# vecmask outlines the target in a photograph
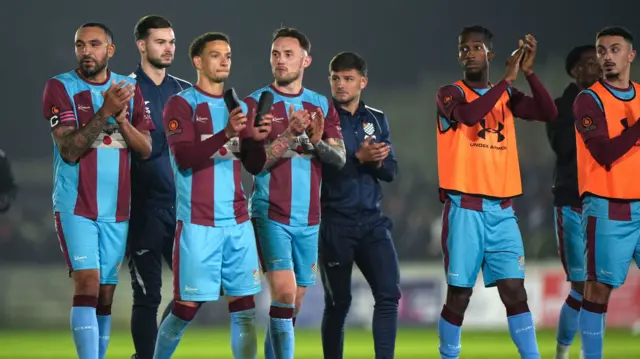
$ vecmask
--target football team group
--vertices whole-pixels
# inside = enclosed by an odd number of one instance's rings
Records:
[[[326,297],[321,333],[324,358],[343,358],[345,320],[351,303],[351,274],[355,263],[368,282],[374,298],[373,333],[376,358],[393,358],[397,331],[400,273],[391,233],[392,221],[381,212],[381,182],[392,182],[398,170],[386,115],[360,100],[368,81],[366,61],[354,51],[336,54],[328,65],[331,99],[302,86],[303,73],[312,63],[310,40],[296,28],[280,28],[272,36],[270,60],[273,82],[240,99],[225,83],[231,71],[231,40],[225,33],[208,32],[192,40],[188,54],[197,75],[196,85],[167,74],[176,50],[174,29],[168,19],[150,14],[135,24],[134,39],[141,58],[137,70],[125,77],[107,67],[116,50],[112,31],[102,23],[85,23],[74,33],[77,68],[49,79],[44,90],[42,110],[50,125],[54,148],[53,208],[57,235],[74,285],[70,324],[78,359],[105,359],[110,338],[112,305],[120,266],[127,258],[133,292],[131,330],[137,359],[170,359],[202,303],[227,299],[230,316],[231,347],[234,358],[257,358],[255,295],[261,291],[261,277],[265,275],[271,299],[264,349],[265,358],[295,358],[294,325],[308,287],[313,286],[319,270]],[[486,287],[496,286],[505,307],[510,335],[522,358],[540,358],[533,319],[526,300],[524,248],[511,200],[522,194],[514,119],[545,122],[551,145],[557,156],[554,209],[559,252],[571,289],[558,321],[557,358],[567,358],[574,337],[579,330],[584,359],[602,358],[607,305],[611,291],[623,284],[633,258],[640,264],[640,188],[632,183],[640,165],[640,87],[629,79],[634,55],[632,35],[622,27],[608,27],[597,33],[595,45],[576,46],[566,58],[566,72],[575,80],[555,102],[533,71],[538,41],[529,33],[521,39],[509,57],[501,80],[491,85],[487,75],[494,56],[491,32],[482,26],[470,26],[458,33],[458,56],[464,78],[437,91],[437,151],[440,199],[443,203],[442,249],[448,290],[438,325],[441,358],[458,358],[461,351],[461,325],[480,271]],[[157,326],[163,258],[173,272],[173,298]],[[253,176],[253,189],[247,201],[242,184],[243,169]],[[521,72],[530,86],[531,96],[511,86]]]

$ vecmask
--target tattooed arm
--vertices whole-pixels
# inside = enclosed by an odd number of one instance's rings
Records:
[[[43,96],[43,114],[50,124],[53,136],[62,158],[68,162],[77,162],[80,158],[91,146],[103,129],[109,118],[114,113],[113,109],[119,107],[133,96],[133,88],[125,86],[126,82],[122,81],[118,84],[112,83],[111,87],[104,93],[105,99],[104,104],[84,126],[79,126],[69,97],[63,84],[56,79],[52,79],[47,82]]]
[[[270,143],[265,146],[266,158],[263,168],[263,170],[267,170],[279,160],[286,152],[291,146],[297,137],[288,129],[281,133],[274,141]]]
[[[87,124],[79,129],[69,126],[58,126],[53,129],[53,135],[59,151],[63,159],[68,162],[77,162],[82,155],[89,149],[102,131],[104,126],[108,120],[108,116],[104,116],[99,110]]]
[[[345,165],[346,161],[346,152],[344,143],[342,139],[331,138],[326,140],[321,140],[314,145],[315,152],[317,156],[322,162],[327,164],[332,165],[340,169]]]

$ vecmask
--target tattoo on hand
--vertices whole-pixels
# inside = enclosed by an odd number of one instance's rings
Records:
[[[328,164],[332,165],[338,168],[342,168],[346,162],[346,153],[344,144],[343,140],[339,139],[331,139],[337,143],[336,145],[330,145],[326,142],[322,140],[318,142],[315,146],[315,150],[316,154],[321,161]]]
[[[266,146],[266,160],[264,165],[264,169],[268,169],[280,159],[286,152],[290,148],[291,144],[296,137],[287,130],[281,134],[278,138]]]
[[[56,142],[60,151],[61,156],[66,160],[74,162],[76,161],[87,151],[103,130],[105,124],[108,119],[99,112],[97,112],[87,124],[79,129],[59,133],[56,137]]]

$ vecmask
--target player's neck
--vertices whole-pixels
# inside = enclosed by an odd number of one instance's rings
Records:
[[[618,76],[610,78],[604,78],[604,82],[609,85],[618,89],[627,89],[631,86],[630,79],[630,75],[628,74],[619,74]]]
[[[199,77],[196,86],[201,90],[211,95],[216,96],[222,96],[224,89],[224,82],[213,82],[204,77],[205,76]]]
[[[95,75],[90,77],[86,77],[82,75],[82,74],[78,69],[77,73],[88,82],[96,84],[102,84],[106,82],[108,78],[109,74],[109,71],[110,70],[106,69]]]
[[[479,73],[464,73],[463,79],[466,84],[473,88],[485,88],[489,87],[488,75],[488,71],[483,71]]]
[[[302,79],[300,78],[290,83],[279,83],[278,81],[274,81],[273,83],[273,87],[279,92],[289,95],[298,95],[302,90]]]
[[[160,85],[163,81],[166,75],[166,69],[163,68],[161,69],[154,66],[149,62],[144,59],[141,62],[141,67],[143,71],[156,85]]]
[[[360,103],[360,97],[358,97],[353,99],[353,100],[346,103],[340,104],[340,108],[341,108],[347,111],[351,114],[354,115],[358,108]]]

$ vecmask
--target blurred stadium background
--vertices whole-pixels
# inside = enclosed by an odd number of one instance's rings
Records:
[[[397,358],[437,357],[437,334],[434,329],[445,293],[440,253],[441,206],[438,201],[435,147],[435,93],[438,87],[455,81],[461,75],[456,63],[456,35],[462,26],[480,23],[494,31],[497,55],[490,78],[496,82],[502,74],[505,57],[515,48],[518,38],[529,32],[537,36],[539,47],[536,71],[552,94],[557,97],[570,80],[564,70],[564,55],[574,46],[593,42],[595,33],[604,25],[624,25],[640,37],[640,28],[633,12],[620,10],[632,1],[618,1],[616,7],[604,7],[594,0],[583,1],[579,8],[569,2],[542,0],[532,3],[477,2],[375,1],[324,1],[321,5],[282,1],[260,2],[215,2],[191,1],[179,6],[171,1],[112,1],[105,7],[77,1],[38,1],[24,0],[0,15],[4,46],[4,80],[12,87],[3,87],[3,115],[0,145],[12,160],[20,190],[16,206],[0,220],[0,358],[74,358],[74,351],[67,329],[71,287],[55,235],[51,210],[52,163],[50,134],[41,114],[41,96],[46,79],[74,67],[72,40],[75,29],[85,21],[102,21],[113,29],[118,52],[109,65],[116,72],[129,74],[139,61],[132,37],[133,26],[140,17],[154,12],[172,20],[178,41],[175,64],[170,70],[173,75],[196,82],[186,54],[190,40],[204,31],[225,31],[231,36],[234,60],[230,84],[243,95],[270,81],[268,58],[271,32],[282,24],[299,28],[310,36],[314,62],[305,74],[305,86],[328,95],[327,70],[329,59],[340,51],[359,51],[369,62],[370,84],[363,97],[369,105],[383,110],[389,117],[401,172],[394,183],[385,187],[385,210],[395,223],[393,234],[402,266],[402,293]],[[555,347],[554,327],[567,291],[556,250],[550,192],[553,160],[542,123],[517,122],[524,195],[515,202],[525,243],[530,306],[536,318],[543,357],[551,357]],[[518,357],[506,330],[505,312],[495,291],[477,287],[465,319],[462,358],[511,358]],[[633,267],[624,287],[615,292],[609,308],[605,358],[640,358],[640,339],[631,337],[634,325],[640,328],[640,273]],[[206,304],[176,354],[176,358],[230,357],[226,327],[228,316],[224,302]],[[345,358],[373,358],[370,323],[374,303],[367,287],[356,271]],[[322,289],[319,284],[310,290],[298,322],[297,358],[320,358],[319,327],[323,308]],[[134,351],[128,332],[131,297],[128,269],[124,263],[114,308],[113,335],[108,358],[128,358]],[[261,294],[259,300],[263,324],[268,298]],[[165,271],[165,299],[171,294],[170,273]],[[515,85],[528,93],[528,87],[521,77]],[[250,192],[250,177],[244,187]]]

